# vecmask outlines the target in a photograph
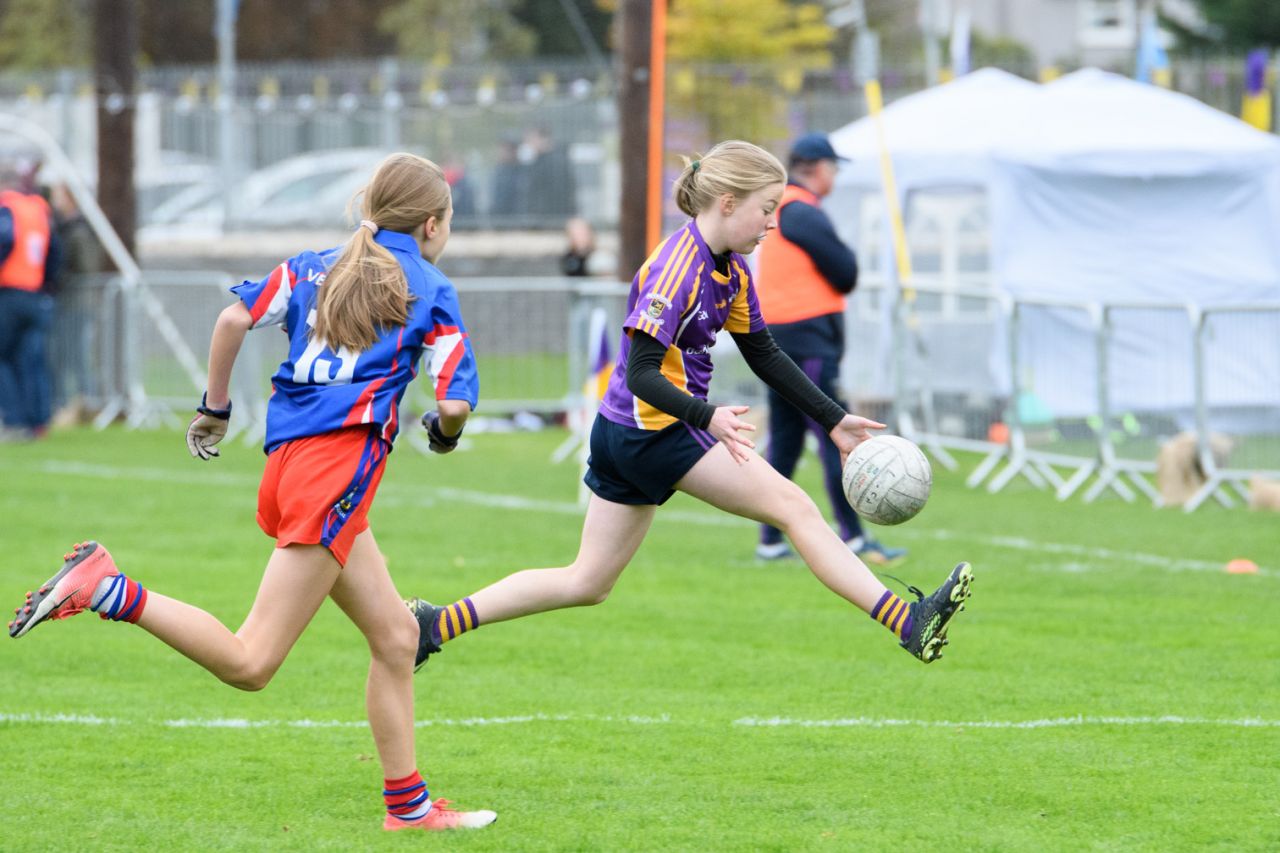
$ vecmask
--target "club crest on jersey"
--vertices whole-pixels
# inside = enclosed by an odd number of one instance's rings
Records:
[[[645,297],[650,302],[643,313],[649,318],[654,321],[661,322],[661,317],[666,308],[671,305],[671,301],[667,298],[655,292],[652,292]]]

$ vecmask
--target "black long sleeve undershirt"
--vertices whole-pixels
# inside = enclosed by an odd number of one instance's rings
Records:
[[[778,346],[769,330],[765,328],[755,332],[731,334],[749,368],[758,377],[803,413],[819,424],[828,433],[845,417],[846,411],[822,391]]]
[[[633,330],[626,375],[627,387],[634,396],[657,409],[675,417],[700,429],[706,429],[714,413],[714,407],[708,403],[676,388],[661,372],[661,366],[666,354],[667,347],[651,335]]]
[[[768,329],[756,332],[731,334],[753,373],[829,432],[845,415],[844,409],[826,396],[777,345]],[[716,407],[676,388],[660,371],[668,347],[644,332],[633,331],[626,375],[627,387],[637,398],[670,415],[701,429],[707,429]]]

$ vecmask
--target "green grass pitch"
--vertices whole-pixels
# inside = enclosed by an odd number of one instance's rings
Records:
[[[1208,506],[1191,515],[1110,500],[1061,503],[1019,481],[994,497],[939,469],[931,502],[917,519],[880,535],[912,550],[899,576],[930,590],[960,558],[975,565],[974,599],[955,623],[945,659],[928,667],[913,660],[875,623],[825,590],[800,563],[756,564],[753,527],[679,496],[661,510],[649,538],[605,605],[487,626],[451,644],[416,677],[418,755],[433,794],[501,814],[490,829],[435,839],[381,833],[380,770],[362,710],[367,653],[357,631],[327,603],[268,689],[255,695],[233,691],[133,626],[105,624],[90,615],[41,626],[21,640],[0,639],[0,850],[401,850],[405,849],[638,851],[949,850],[1280,850],[1280,517]],[[207,465],[188,458],[179,432],[60,431],[39,444],[0,446],[0,603],[11,607],[55,569],[68,544],[96,537],[147,587],[201,605],[234,628],[246,614],[271,545],[253,521],[261,452],[237,441]],[[422,456],[400,441],[371,518],[401,592],[448,602],[516,569],[570,561],[580,532],[576,468],[548,462],[564,432],[473,436],[451,457]],[[1259,575],[1227,575],[1220,567],[1235,556],[1261,564]],[[815,492],[812,459],[801,478]]]

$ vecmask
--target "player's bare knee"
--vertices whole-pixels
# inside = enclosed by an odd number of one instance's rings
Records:
[[[789,534],[810,524],[826,524],[815,502],[801,489],[790,484],[794,489],[788,489],[788,495],[774,507],[775,520],[771,522],[777,528]]]
[[[589,576],[573,567],[570,571],[569,580],[567,591],[568,606],[592,606],[601,604],[608,598],[613,586],[612,580],[605,582]]]
[[[386,662],[402,662],[406,660],[412,661],[417,651],[420,631],[418,623],[413,614],[406,608],[401,607],[394,618],[390,619],[377,633],[368,638],[371,654],[375,659]]]
[[[583,590],[578,600],[578,604],[584,606],[593,606],[601,604],[605,602],[611,592],[612,586],[596,587]]]
[[[233,687],[248,692],[257,692],[262,690],[268,685],[278,668],[278,664],[271,664],[260,662],[252,662],[241,666],[232,671],[220,675],[221,680]]]

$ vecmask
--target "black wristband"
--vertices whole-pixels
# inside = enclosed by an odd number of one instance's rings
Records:
[[[452,437],[445,435],[439,425],[440,418],[437,412],[429,412],[424,414],[421,420],[431,439],[450,449],[456,447],[465,427]]]
[[[214,409],[207,406],[207,391],[202,394],[201,404],[195,409],[200,414],[222,420],[229,420],[232,409],[232,404],[229,399],[225,409]]]

